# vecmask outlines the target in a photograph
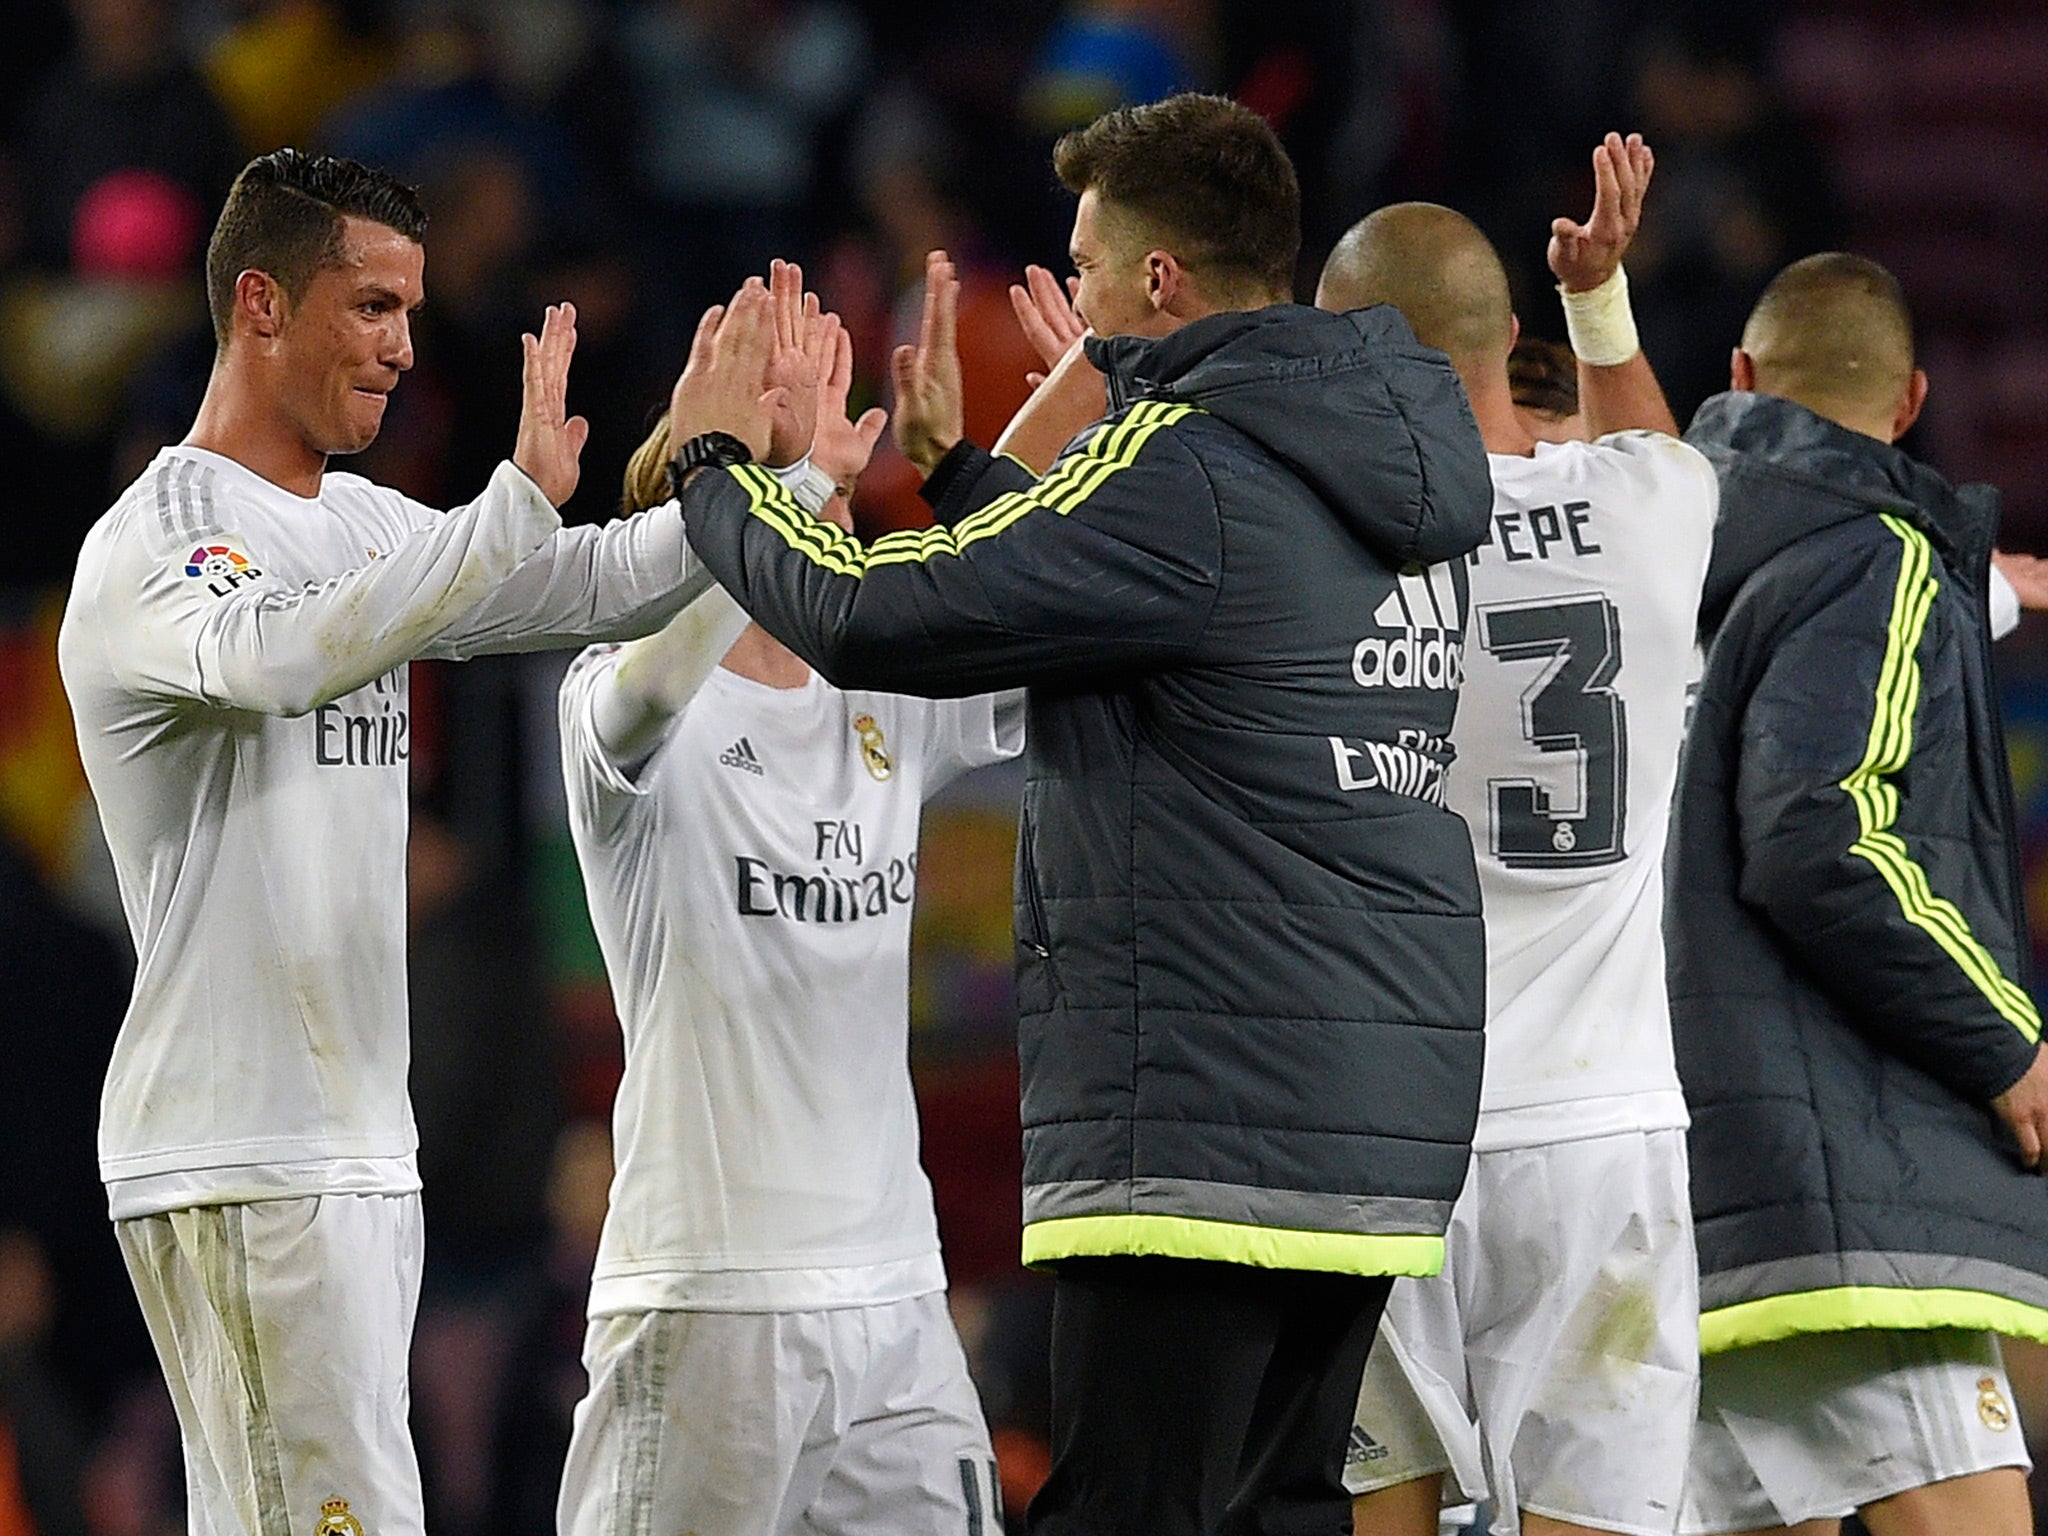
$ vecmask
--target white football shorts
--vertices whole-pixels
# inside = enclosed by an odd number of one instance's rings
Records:
[[[1346,1463],[1346,1487],[1358,1494],[1446,1472],[1445,1499],[1490,1501],[1495,1534],[1518,1531],[1520,1510],[1615,1532],[1665,1536],[1678,1522],[1698,1381],[1698,1304],[1684,1131],[1672,1128],[1476,1154],[1446,1235],[1446,1265],[1437,1277],[1396,1280],[1365,1375]]]
[[[591,1390],[577,1409],[558,1510],[559,1536],[904,1536],[996,1536],[1002,1531],[999,1485],[985,1421],[942,1292],[890,1304],[801,1312],[750,1313],[651,1311],[603,1316],[589,1323],[584,1354]]]
[[[195,1208],[117,1221],[117,1237],[168,1384],[181,1428],[191,1530],[215,1536],[422,1536],[423,1510],[419,1471],[408,1427],[408,1355],[420,1284],[423,1236],[420,1196],[414,1193],[334,1195]]]
[[[1699,1536],[1839,1518],[1875,1501],[1932,1483],[1994,1468],[2031,1466],[1996,1337],[1962,1330],[1870,1330],[1803,1335],[1712,1355],[1704,1362],[1699,1422],[1693,1445],[1682,1531]]]

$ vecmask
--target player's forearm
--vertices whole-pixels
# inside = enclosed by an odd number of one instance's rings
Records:
[[[706,592],[706,576],[690,552],[680,508],[671,500],[599,527],[564,528],[516,572],[490,601],[438,641],[431,654],[458,659],[471,655],[546,649],[593,641],[630,641],[652,636]],[[818,510],[832,490],[806,477],[808,458],[774,473],[812,513]]]
[[[1650,430],[1676,436],[1679,428],[1641,345],[1634,319],[1625,270],[1617,266],[1605,282],[1584,291],[1559,290],[1572,349],[1578,360],[1579,403],[1585,423],[1595,437],[1626,430]]]
[[[690,567],[680,511],[671,501],[604,525],[563,528],[530,557],[466,621],[440,637],[430,654],[455,660],[474,655],[549,649],[591,641],[624,641],[650,635],[678,613],[696,593],[685,586]]]
[[[682,490],[694,547],[724,586],[761,626],[835,685],[933,697],[960,696],[1007,685],[1012,679],[981,680],[984,669],[1008,659],[992,653],[986,600],[976,593],[976,577],[953,559],[941,577],[923,561],[883,558],[870,566],[868,549],[831,525],[813,519],[787,497],[778,495],[749,469],[701,471]]]
[[[1078,344],[1071,348],[1008,423],[994,447],[997,455],[1009,454],[1041,476],[1049,471],[1067,444],[1107,412],[1106,382]]]
[[[1595,437],[1626,430],[1649,430],[1677,437],[1679,427],[1646,355],[1639,350],[1632,357],[1615,366],[1595,366],[1580,360],[1577,370],[1580,408],[1588,428]]]
[[[629,644],[609,672],[597,685],[592,698],[592,718],[600,743],[619,762],[631,762],[646,756],[660,741],[672,719],[687,705],[749,622],[747,615],[722,588],[714,585],[655,634]]]
[[[532,481],[508,463],[500,466],[483,495],[356,569],[321,585],[292,592],[258,589],[221,605],[198,635],[196,650],[203,697],[217,705],[282,716],[301,715],[354,691],[426,651],[436,637],[480,606],[561,526],[558,514]]]

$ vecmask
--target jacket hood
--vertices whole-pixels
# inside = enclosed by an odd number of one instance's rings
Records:
[[[1721,486],[1720,512],[1701,607],[1702,627],[1711,628],[1751,574],[1783,549],[1815,532],[1857,518],[1885,512],[1902,516],[1925,531],[1947,558],[1971,570],[1987,558],[1998,524],[1998,494],[1988,486],[1953,487],[1942,475],[1895,447],[1839,425],[1794,402],[1762,394],[1728,391],[1704,402],[1684,436],[1714,464]]]
[[[1167,398],[1192,404],[1257,441],[1339,514],[1360,540],[1391,563],[1436,562],[1466,554],[1484,539],[1492,505],[1485,453],[1463,388],[1444,355],[1421,345],[1398,311],[1384,305],[1343,314],[1286,304],[1204,317],[1162,338],[1120,337],[1089,340],[1089,358],[1108,376],[1112,411],[1143,398]]]

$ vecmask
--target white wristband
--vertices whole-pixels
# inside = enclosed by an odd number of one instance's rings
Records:
[[[1625,270],[1618,266],[1612,276],[1594,289],[1571,293],[1559,287],[1570,344],[1579,361],[1595,367],[1615,366],[1631,360],[1641,349],[1629,299]]]
[[[795,463],[771,472],[807,512],[816,516],[839,489],[831,477],[812,463],[807,455]]]

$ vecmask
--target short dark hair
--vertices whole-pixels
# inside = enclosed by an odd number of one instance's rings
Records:
[[[1516,341],[1508,357],[1507,370],[1513,404],[1561,420],[1578,414],[1579,400],[1576,357],[1568,346],[1550,339],[1524,334]]]
[[[1822,414],[1888,408],[1915,371],[1913,320],[1904,292],[1893,274],[1870,258],[1839,251],[1815,254],[1794,262],[1774,277],[1759,298],[1744,328],[1741,345],[1755,363],[1757,391],[1795,400]]]
[[[295,299],[318,272],[340,263],[344,220],[352,216],[385,226],[414,242],[422,240],[427,218],[416,190],[383,171],[346,159],[282,148],[254,159],[242,170],[231,187],[207,248],[207,294],[218,344],[227,344],[237,279],[244,270],[259,270],[271,276]]]
[[[1294,168],[1271,125],[1251,110],[1226,97],[1186,92],[1152,104],[1119,108],[1060,138],[1054,149],[1054,167],[1063,186],[1077,195],[1092,188],[1101,200],[1134,217],[1198,276],[1208,272],[1218,292],[1254,284],[1270,293],[1291,294],[1301,238],[1300,191]]]

